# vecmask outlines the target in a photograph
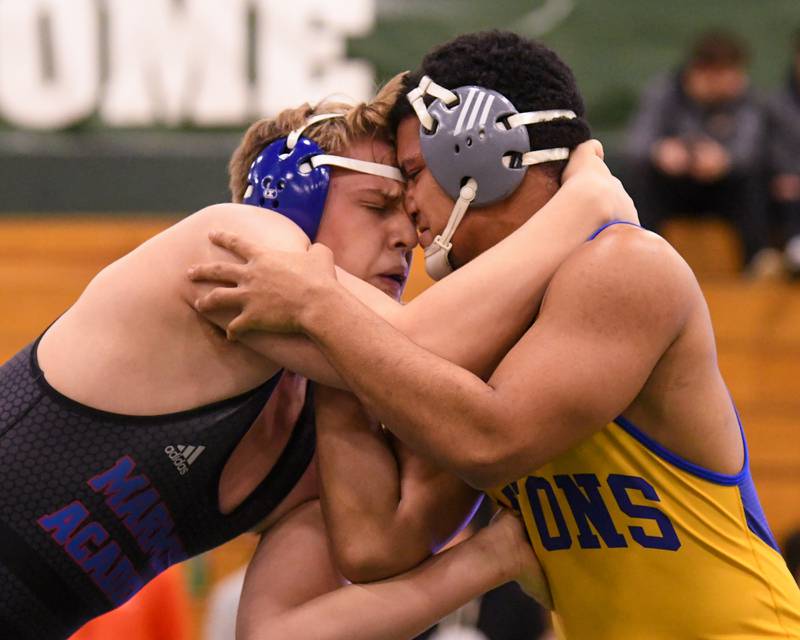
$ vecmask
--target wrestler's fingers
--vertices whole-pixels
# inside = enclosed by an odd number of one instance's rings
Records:
[[[331,249],[326,245],[318,242],[314,242],[308,249],[308,253],[322,259],[328,259],[332,260],[333,253]]]
[[[253,258],[258,252],[258,247],[252,243],[242,238],[237,234],[221,230],[212,230],[209,234],[209,238],[212,243],[233,253],[246,260]]]
[[[596,159],[604,160],[604,149],[602,143],[596,139],[590,139],[577,146],[572,152],[569,159],[579,161],[596,161]]]
[[[318,243],[313,243],[309,249],[307,254],[314,262],[316,264],[332,270],[334,269],[334,259],[332,250],[324,244]]]
[[[227,309],[241,306],[241,298],[243,294],[240,289],[233,287],[219,287],[214,289],[203,297],[199,298],[195,301],[195,309],[202,313],[207,313],[223,309]]]
[[[562,175],[562,184],[577,175],[582,174],[592,174],[604,177],[611,176],[611,172],[603,160],[603,152],[601,142],[594,140],[589,140],[576,147],[571,154],[569,161]]]
[[[247,324],[249,324],[249,318],[244,312],[240,314],[229,323],[226,328],[227,339],[230,341],[237,341],[242,335],[248,331]]]
[[[604,160],[604,148],[602,144],[599,140],[595,139],[591,139],[586,143],[594,154],[602,160]]]
[[[187,274],[190,280],[197,281],[211,281],[237,283],[241,282],[245,273],[244,267],[238,264],[226,262],[218,262],[193,265],[188,269]]]

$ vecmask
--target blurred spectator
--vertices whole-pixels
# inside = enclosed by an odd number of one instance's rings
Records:
[[[69,639],[73,640],[188,640],[193,637],[192,628],[193,611],[185,582],[183,567],[179,565],[172,567],[158,576],[145,586],[137,595],[120,607],[89,622]]]
[[[763,149],[765,126],[763,111],[749,90],[748,55],[744,44],[733,34],[715,31],[702,35],[693,46],[687,61],[679,71],[658,78],[646,89],[629,132],[628,151],[633,167],[631,186],[643,225],[657,231],[666,218],[678,216],[696,216],[711,212],[728,219],[734,226],[742,240],[745,262],[755,268],[768,256],[769,228],[763,191]]]
[[[771,97],[768,105],[770,192],[771,201],[783,232],[783,238],[786,242],[785,258],[787,266],[794,275],[800,275],[800,29],[794,35],[793,60],[787,78],[786,87]]]
[[[543,608],[525,594],[514,581],[501,586],[468,603],[443,619],[436,626],[419,636],[416,640],[542,640],[549,635],[546,621],[549,617]],[[490,500],[484,499],[480,509],[467,528],[458,535],[449,545],[455,544],[472,535],[480,528],[487,526],[496,508]]]
[[[235,640],[236,634],[236,623],[237,613],[247,567],[242,567],[217,583],[209,595],[207,603],[207,612],[203,635],[203,640]]]

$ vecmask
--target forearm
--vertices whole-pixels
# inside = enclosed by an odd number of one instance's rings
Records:
[[[312,340],[301,334],[273,333],[261,331],[250,331],[238,337],[238,341],[265,358],[265,366],[272,365],[292,371],[321,384],[347,390],[347,385]],[[236,315],[237,311],[221,310],[203,314],[205,319],[224,332],[228,324]]]
[[[609,202],[598,193],[567,182],[548,203],[512,234],[421,294],[403,308],[390,310],[385,319],[420,346],[483,377],[488,376],[505,353],[530,324],[538,309],[548,282],[558,267],[597,227],[615,216]]]
[[[474,511],[481,497],[457,478],[441,470],[371,424],[357,399],[350,394],[318,387],[316,391],[316,414],[321,501],[335,557],[342,573],[353,582],[371,582],[406,571],[422,562],[454,535]]]
[[[547,204],[516,231],[502,241],[424,292],[407,305],[401,305],[369,284],[341,270],[337,270],[337,278],[344,288],[369,309],[425,349],[482,377],[487,377],[503,356],[530,324],[539,306],[548,282],[560,264],[604,221],[614,216],[608,202],[597,193],[566,183]],[[345,389],[349,387],[313,345],[300,335],[250,331],[238,337],[244,344],[277,364],[328,386]],[[205,315],[218,326],[225,328],[237,312],[224,310]]]
[[[387,581],[362,585],[350,585],[322,596],[286,612],[276,619],[269,621],[269,634],[249,636],[254,640],[282,637],[298,640],[401,640],[414,637],[434,624],[447,614],[487,591],[514,578],[502,555],[497,555],[483,533],[430,559],[412,571]]]
[[[419,564],[430,552],[426,544],[408,531],[401,531],[398,510],[401,501],[399,464],[385,436],[370,424],[358,401],[348,394],[318,387],[316,394],[316,415],[321,502],[336,562],[345,577],[354,582],[367,582],[397,574]]]
[[[441,282],[437,283],[409,304],[402,306],[372,286],[339,269],[336,275],[340,283],[367,307],[408,336],[416,344],[481,376],[488,376],[502,356],[531,322],[537,310],[548,282],[557,268],[599,225],[615,216],[616,194],[609,191],[611,182],[596,170],[567,180],[550,201],[515,232]],[[240,309],[241,313],[226,328],[243,336],[244,343],[273,362],[331,386],[344,387],[342,381],[327,367],[318,353],[297,336],[280,336],[262,331],[269,326],[286,326],[267,322],[297,300],[269,282],[277,260],[291,260],[291,251],[281,257],[264,252],[259,254],[250,246],[251,262],[245,267],[213,264],[194,269],[190,277],[196,281],[235,282],[237,287],[217,288],[198,302],[197,308],[221,327],[233,314],[211,317],[209,310]],[[219,245],[235,249],[245,241],[217,233]]]
[[[408,446],[473,484],[468,472],[474,463],[472,456],[486,450],[484,439],[492,436],[491,422],[485,417],[491,414],[495,404],[491,387],[468,371],[420,348],[366,308],[340,287],[334,285],[318,292],[314,305],[308,305],[303,323],[307,332],[343,377],[371,414],[376,415]],[[382,346],[378,353],[372,346],[377,344]]]

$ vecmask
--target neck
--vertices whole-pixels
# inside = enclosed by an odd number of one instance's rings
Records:
[[[496,244],[512,233],[534,215],[553,197],[560,186],[557,180],[544,171],[533,169],[529,169],[521,185],[512,195],[500,202],[486,207],[469,209],[453,239],[452,262],[457,268]]]

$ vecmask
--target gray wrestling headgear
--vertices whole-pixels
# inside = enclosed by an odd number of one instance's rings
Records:
[[[453,271],[448,259],[452,244],[451,239],[470,205],[485,206],[510,196],[521,184],[528,166],[545,162],[568,159],[569,148],[557,148],[531,151],[529,135],[525,125],[578,117],[572,110],[550,110],[519,113],[512,103],[499,92],[476,86],[463,86],[451,91],[433,82],[430,77],[424,76],[417,87],[408,93],[407,97],[420,121],[420,144],[425,163],[438,183],[456,202],[445,228],[425,251],[425,267],[431,278],[438,280]],[[424,101],[426,94],[436,99],[427,108]]]

